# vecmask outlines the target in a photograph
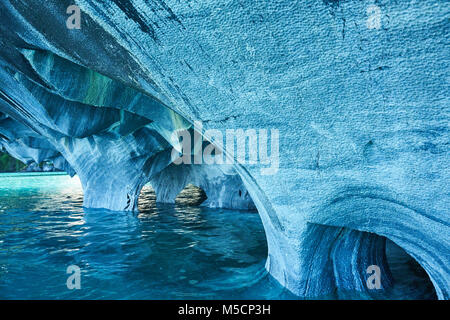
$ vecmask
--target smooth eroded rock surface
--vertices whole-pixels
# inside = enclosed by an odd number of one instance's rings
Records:
[[[85,206],[122,210],[136,210],[139,191],[145,183],[151,182],[162,201],[171,201],[187,183],[196,183],[206,191],[209,206],[256,207],[263,222],[269,247],[267,269],[275,279],[297,295],[311,297],[327,295],[339,289],[367,291],[365,267],[377,263],[384,274],[382,287],[393,285],[384,254],[385,237],[394,242],[416,260],[427,273],[439,299],[450,298],[449,133],[449,3],[444,1],[377,1],[379,24],[370,24],[372,1],[175,1],[107,1],[75,0],[81,11],[81,29],[68,29],[66,8],[74,1],[11,1],[0,3],[0,143],[6,152],[27,163],[51,160],[55,167],[79,175],[84,188]],[[173,144],[170,137],[174,130],[191,129],[195,120],[202,121],[204,129],[279,129],[279,168],[275,175],[262,175],[260,164],[234,165],[231,171],[205,166],[172,168],[170,154]]]

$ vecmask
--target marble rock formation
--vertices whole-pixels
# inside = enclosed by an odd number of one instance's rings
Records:
[[[383,275],[382,290],[388,290],[392,282],[384,251],[386,238],[393,241],[417,261],[426,272],[439,299],[450,298],[449,138],[448,29],[449,2],[435,0],[413,1],[367,1],[256,1],[94,0],[9,0],[0,3],[0,110],[4,115],[0,123],[0,143],[11,155],[27,162],[49,160],[57,167],[79,175],[85,195],[85,206],[118,210],[136,210],[140,189],[147,181],[153,184],[161,201],[172,202],[177,191],[188,183],[201,185],[209,197],[206,205],[245,208],[256,206],[264,226],[268,246],[267,271],[290,291],[302,297],[319,297],[347,289],[372,294],[365,284],[367,265],[378,265]],[[173,166],[170,152],[175,143],[169,138],[174,130],[192,129],[193,121],[202,121],[204,129],[279,129],[279,170],[273,175],[261,174],[261,164],[234,164],[231,168],[193,165]],[[67,28],[67,7],[74,4],[81,9],[80,29]]]

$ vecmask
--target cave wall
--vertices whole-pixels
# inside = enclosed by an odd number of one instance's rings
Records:
[[[159,1],[74,1],[82,10],[81,29],[66,29],[66,11],[72,1],[13,1],[0,3],[1,37],[1,111],[27,126],[50,143],[80,176],[85,190],[90,190],[90,178],[104,175],[101,181],[108,181],[108,194],[116,194],[117,203],[107,196],[95,204],[99,190],[85,196],[88,205],[120,209],[133,209],[138,188],[171,163],[160,153],[170,148],[169,133],[175,129],[187,128],[196,120],[202,121],[204,129],[275,128],[280,130],[280,168],[274,176],[262,175],[259,164],[234,167],[262,217],[269,248],[267,270],[283,285],[296,294],[317,296],[328,293],[338,286],[354,286],[344,278],[335,281],[322,276],[329,266],[319,263],[325,253],[310,254],[308,249],[320,240],[320,232],[310,233],[310,224],[344,227],[385,236],[400,245],[420,263],[430,276],[440,299],[449,299],[450,231],[448,187],[449,174],[448,111],[448,27],[449,3],[442,1],[376,1],[380,14],[379,28],[368,27],[368,8],[374,1],[209,1],[181,2],[173,0]],[[139,148],[146,143],[135,134],[153,131],[158,141],[148,153]],[[120,121],[116,117],[117,111],[97,112],[91,124],[81,114],[91,114],[94,107],[120,110]],[[137,173],[153,166],[156,149],[163,160],[143,178]],[[370,238],[359,250],[369,261],[373,255]],[[52,105],[46,105],[50,101],[64,106],[64,116]],[[315,274],[307,272],[314,265],[320,266]],[[121,185],[112,182],[119,171]],[[344,257],[345,245],[335,252]],[[120,168],[136,170],[130,175]],[[132,148],[139,152],[124,156]],[[88,151],[91,156],[79,157]]]

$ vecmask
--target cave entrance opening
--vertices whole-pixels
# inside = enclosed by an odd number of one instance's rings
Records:
[[[437,290],[431,280],[427,266],[421,265],[415,255],[385,236],[372,232],[358,230],[346,227],[339,227],[328,225],[308,224],[306,243],[314,243],[314,246],[305,248],[304,261],[314,261],[318,266],[315,272],[310,273],[311,282],[306,293],[312,297],[331,294],[333,299],[358,300],[362,299],[379,300],[433,300],[437,299]],[[322,291],[321,283],[327,283],[328,288],[334,288],[333,291]]]
[[[192,184],[187,184],[183,189],[177,196],[175,199],[175,203],[180,205],[193,206],[200,206],[207,198],[205,191],[201,188]]]
[[[174,203],[178,205],[185,206],[199,206],[208,199],[205,191],[201,188],[192,184],[188,184],[183,188],[175,198]],[[146,184],[141,190],[139,195],[138,204],[139,211],[144,211],[148,209],[154,208],[156,206],[157,198],[156,192],[150,184]]]
[[[402,248],[390,240],[386,238],[386,257],[392,276],[394,284],[392,294],[398,298],[412,297],[412,299],[431,300],[437,300],[437,296],[433,284],[424,268],[411,256]]]
[[[147,184],[142,187],[138,199],[138,211],[141,212],[148,210],[154,209],[156,206],[156,195],[155,191],[151,185]]]

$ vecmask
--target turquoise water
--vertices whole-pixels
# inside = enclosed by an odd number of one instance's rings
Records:
[[[241,211],[196,207],[183,204],[166,205],[156,204],[155,194],[149,185],[144,188],[140,196],[138,213],[91,210],[82,208],[82,190],[78,178],[71,178],[64,174],[21,174],[0,174],[0,299],[297,299],[268,275],[264,267],[267,251],[265,235],[258,213]],[[412,258],[388,240],[388,253],[395,284],[390,292],[380,292],[379,299],[436,299],[432,285],[424,272]],[[66,274],[67,266],[77,265],[81,271],[81,289],[68,290],[66,282],[70,274]],[[320,299],[368,299],[357,292],[341,292]],[[186,189],[182,203],[196,196],[195,192]]]
[[[103,210],[87,210],[82,207],[82,190],[78,179],[62,174],[0,174],[0,299],[285,299],[294,298],[268,275],[264,267],[267,250],[263,228],[258,213],[177,205],[158,205],[150,187],[145,187],[140,197],[140,213],[110,212]],[[68,289],[66,283],[68,276],[66,270],[71,264],[81,268],[81,289]]]

